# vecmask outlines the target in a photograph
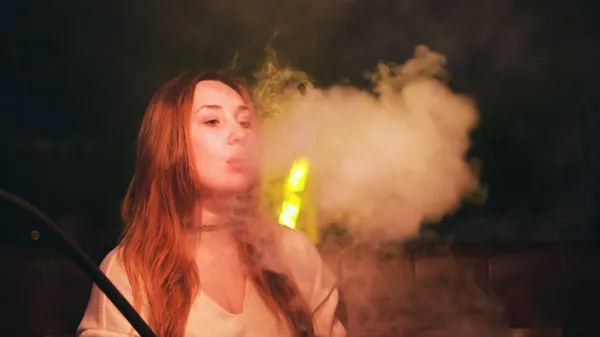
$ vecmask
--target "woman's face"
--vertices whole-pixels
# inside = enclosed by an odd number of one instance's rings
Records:
[[[199,82],[196,86],[194,96],[191,123],[191,136],[196,168],[202,188],[217,193],[235,193],[247,191],[254,183],[257,177],[258,149],[258,140],[255,131],[255,117],[249,106],[235,90],[222,82],[209,80]]]

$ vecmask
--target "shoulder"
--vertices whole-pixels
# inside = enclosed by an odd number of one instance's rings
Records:
[[[321,257],[315,245],[306,234],[300,231],[283,226],[280,225],[281,229],[279,231],[278,239],[279,251],[281,255],[281,258],[286,266],[292,269],[300,269],[305,272],[307,272],[320,264],[321,260]]]
[[[306,234],[300,231],[282,226],[280,234],[281,259],[285,266],[289,275],[293,278],[308,304],[311,309],[317,308],[331,292],[336,285],[336,280],[334,275],[324,263],[318,250],[315,245]]]
[[[131,327],[128,322],[120,312],[99,288],[94,283],[91,293],[87,308],[78,328],[78,335],[82,336],[114,333],[114,334],[125,335],[131,331]],[[133,304],[133,300],[131,286],[121,260],[120,246],[112,250],[105,256],[100,265],[100,269],[129,303]]]
[[[277,224],[270,228],[275,230],[269,234],[268,240],[264,242],[264,252],[261,263],[266,268],[278,272],[290,273],[295,274],[295,270],[306,270],[310,265],[309,261],[314,259],[314,254],[317,253],[315,247],[305,234],[296,230]]]
[[[122,249],[119,245],[108,252],[102,260],[99,267],[105,273],[112,273],[117,272],[123,269],[121,254]]]
[[[118,246],[113,249],[105,256],[100,265],[99,268],[114,285],[122,291],[126,291],[131,290],[131,286],[125,269],[123,263],[121,256],[122,250],[122,246]]]
[[[301,232],[301,231],[284,226],[280,226],[281,228],[279,237],[281,241],[280,241],[284,249],[289,251],[298,253],[303,252],[317,251],[314,244],[305,233]]]
[[[279,249],[281,261],[289,272],[293,275],[295,279],[304,279],[313,277],[320,272],[323,267],[323,262],[320,254],[315,245],[306,234],[300,231],[283,226],[281,226],[279,237]]]
[[[107,272],[122,267],[121,254],[121,248],[122,247],[118,246],[108,252],[102,260],[100,265],[100,269],[104,272]]]

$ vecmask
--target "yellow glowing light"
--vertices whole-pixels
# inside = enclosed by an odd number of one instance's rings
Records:
[[[293,195],[286,199],[283,204],[281,212],[279,217],[279,221],[281,224],[291,228],[296,228],[296,221],[300,212],[300,208],[302,203],[300,198],[294,195]]]
[[[305,158],[301,158],[296,160],[293,165],[288,179],[287,190],[294,192],[300,192],[305,189],[306,179],[307,178],[309,165],[307,160]]]
[[[302,203],[301,198],[296,194],[304,191],[309,168],[308,161],[304,158],[300,158],[294,162],[287,180],[287,184],[285,185],[284,198],[279,217],[279,223],[291,228],[296,228],[296,224],[300,211]]]

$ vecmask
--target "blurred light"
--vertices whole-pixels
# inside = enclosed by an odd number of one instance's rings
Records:
[[[301,198],[296,194],[304,191],[309,167],[308,161],[304,158],[300,158],[294,162],[290,171],[284,190],[284,198],[279,217],[279,223],[290,228],[296,228],[297,224],[297,220],[300,213],[302,202]]]
[[[306,179],[307,178],[309,165],[307,160],[304,157],[295,161],[292,167],[288,181],[288,190],[295,192],[300,192],[305,189]]]

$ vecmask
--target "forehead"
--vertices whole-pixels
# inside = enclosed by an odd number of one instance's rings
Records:
[[[196,106],[204,104],[215,104],[222,105],[229,104],[242,105],[245,103],[241,96],[232,88],[222,82],[213,80],[204,80],[206,81],[201,81],[196,85],[194,93],[194,105]]]

